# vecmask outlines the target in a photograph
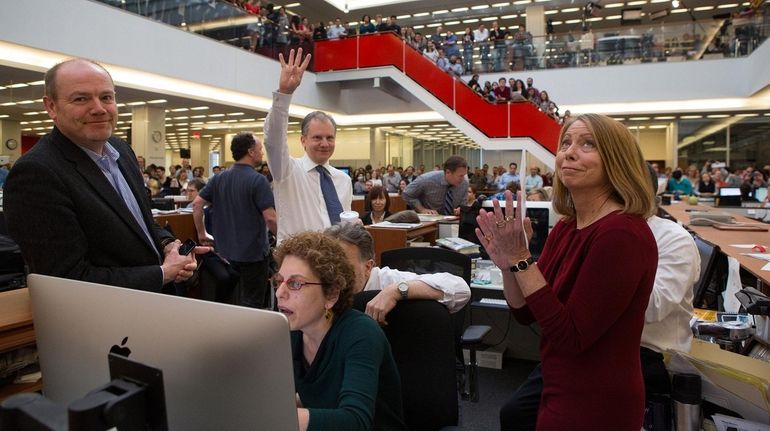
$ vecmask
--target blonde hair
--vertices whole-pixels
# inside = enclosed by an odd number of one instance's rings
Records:
[[[604,115],[594,114],[583,114],[570,118],[561,129],[558,142],[560,144],[571,125],[578,121],[583,122],[593,137],[595,141],[612,193],[612,198],[618,201],[623,207],[623,213],[649,218],[655,211],[655,202],[652,195],[649,191],[649,174],[640,148],[631,132],[621,123]],[[553,179],[553,206],[557,212],[569,218],[575,218],[575,211],[569,191],[560,180],[560,175],[557,169]]]

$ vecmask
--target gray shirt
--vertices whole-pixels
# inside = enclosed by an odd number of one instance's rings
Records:
[[[447,182],[444,171],[432,171],[421,175],[407,186],[402,195],[407,204],[416,209],[419,207],[429,208],[440,212],[443,209],[445,197],[448,189],[452,187],[453,193],[453,208],[459,207],[466,198],[466,194],[468,187],[468,183],[467,176],[458,186],[452,186]]]

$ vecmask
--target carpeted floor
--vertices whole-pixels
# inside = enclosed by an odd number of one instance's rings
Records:
[[[526,378],[537,363],[532,361],[512,359],[505,359],[502,370],[479,368],[479,387],[480,399],[478,403],[473,403],[465,401],[460,401],[461,429],[465,431],[488,431],[499,430],[499,409],[512,393]]]

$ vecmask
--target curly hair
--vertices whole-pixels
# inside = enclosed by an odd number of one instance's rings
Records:
[[[337,240],[319,232],[303,232],[286,238],[273,254],[279,268],[286,256],[293,256],[303,260],[320,280],[322,289],[326,298],[338,292],[339,298],[331,310],[337,316],[352,306],[352,290],[355,284],[355,274],[353,268],[347,259],[345,252]]]

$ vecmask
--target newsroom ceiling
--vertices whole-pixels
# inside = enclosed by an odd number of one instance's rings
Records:
[[[346,14],[322,0],[305,0],[290,8],[291,12],[308,17],[313,21],[328,21],[338,16],[353,21],[365,14],[398,15],[400,25],[430,26],[439,23],[452,30],[451,22],[460,21],[457,27],[475,26],[484,19],[498,18],[503,26],[524,24],[526,7],[536,4],[544,7],[548,17],[554,21],[557,33],[577,29],[581,24],[566,24],[583,16],[583,9],[587,2],[571,0],[521,1],[505,2],[473,0],[422,0],[352,11]],[[212,139],[213,149],[220,143],[224,133],[242,130],[250,130],[261,133],[265,112],[237,108],[173,96],[163,95],[118,86],[118,100],[121,104],[117,134],[125,137],[131,129],[131,109],[135,106],[156,106],[166,109],[166,146],[170,149],[186,148],[192,135],[197,134]],[[40,135],[50,130],[52,121],[48,118],[42,103],[42,73],[0,65],[0,118],[21,122],[22,135]],[[672,13],[660,21],[666,22],[684,22],[707,19],[720,14],[736,12],[749,3],[733,3],[705,0],[690,0],[680,2],[679,10],[688,10],[684,13]],[[623,8],[640,8],[647,14],[666,9],[676,10],[668,0],[632,1],[627,2],[605,1],[594,2],[599,7],[595,9],[593,25],[594,30],[620,25],[619,20],[604,18],[618,15]],[[446,123],[431,124],[443,128],[439,131],[450,133],[450,140],[458,132]],[[407,127],[394,124],[393,132],[400,133]],[[296,132],[298,122],[292,121],[290,125],[291,132]],[[648,15],[642,22],[650,23]],[[476,20],[473,24],[462,22]],[[656,118],[642,117],[652,120]]]

